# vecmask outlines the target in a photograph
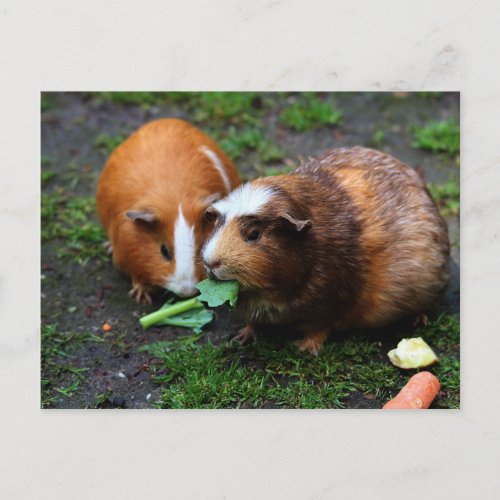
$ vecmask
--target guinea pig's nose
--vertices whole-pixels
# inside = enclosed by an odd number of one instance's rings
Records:
[[[198,292],[197,288],[191,285],[182,285],[177,289],[175,293],[181,297],[189,297],[193,296]]]
[[[213,262],[212,262],[210,267],[212,268],[210,269],[216,269],[220,267],[221,265],[221,260],[217,260]]]
[[[206,260],[205,264],[205,268],[206,267],[208,271],[212,271],[219,268],[221,265],[221,260],[219,259],[220,260],[216,260],[208,262]]]

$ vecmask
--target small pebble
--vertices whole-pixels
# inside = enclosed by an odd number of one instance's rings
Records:
[[[146,395],[146,400],[149,400],[151,398],[152,394],[150,393]]]
[[[114,407],[123,408],[125,407],[125,403],[126,403],[125,399],[121,396],[114,396],[111,401],[111,403]]]
[[[126,375],[121,371],[117,373],[118,377],[122,378],[126,378]]]

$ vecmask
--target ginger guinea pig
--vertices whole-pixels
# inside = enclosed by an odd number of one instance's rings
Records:
[[[167,289],[182,297],[192,296],[197,293],[195,286],[205,273],[199,257],[199,250],[212,228],[212,224],[204,218],[205,209],[214,201],[226,195],[241,182],[234,166],[215,143],[198,129],[184,121],[176,119],[161,119],[145,124],[113,151],[104,168],[97,187],[97,210],[110,242],[115,266],[133,279],[130,295],[138,301],[151,302],[150,292],[156,287]]]
[[[248,324],[237,337],[242,343],[255,338],[253,326],[261,324],[293,324],[305,335],[298,343],[299,348],[317,354],[330,331],[362,327],[380,327],[400,318],[422,312],[445,290],[449,279],[449,243],[446,226],[423,182],[413,169],[391,156],[369,149],[356,147],[329,150],[317,158],[310,159],[289,175],[261,178],[240,187],[207,209],[207,219],[216,221],[214,230],[201,251],[206,269],[220,280],[236,280],[241,284],[237,306]]]

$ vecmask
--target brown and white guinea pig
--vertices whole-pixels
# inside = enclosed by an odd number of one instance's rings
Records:
[[[226,195],[241,182],[234,166],[215,143],[198,129],[184,121],[176,119],[159,119],[141,127],[113,151],[104,168],[97,187],[97,210],[110,242],[115,266],[133,279],[130,295],[138,301],[151,302],[150,293],[154,287],[165,288],[182,297],[192,296],[197,293],[195,286],[205,273],[199,257],[199,249],[214,225],[204,217],[205,210],[213,201]]]
[[[422,312],[445,290],[449,279],[449,243],[446,225],[420,178],[413,169],[387,154],[359,147],[328,150],[317,158],[310,159],[289,175],[261,178],[240,187],[207,209],[206,218],[216,221],[214,230],[201,251],[206,269],[220,280],[236,280],[241,284],[237,307],[244,315],[247,325],[237,337],[243,343],[255,338],[254,326],[261,324],[291,324],[304,333],[304,338],[297,342],[299,348],[317,354],[331,330],[382,326],[400,318]]]

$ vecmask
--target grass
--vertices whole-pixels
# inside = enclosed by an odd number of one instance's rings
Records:
[[[46,94],[42,94],[40,103],[41,107],[41,112],[43,113],[52,109],[53,109],[54,105],[52,98],[50,97]]]
[[[41,236],[42,242],[59,239],[63,242],[57,252],[58,256],[62,258],[69,258],[80,265],[84,265],[92,258],[106,259],[106,252],[102,244],[105,240],[105,232],[101,225],[95,221],[96,206],[94,197],[70,196],[60,187],[50,194],[42,193],[41,198]]]
[[[227,125],[232,124],[239,125],[250,124],[255,125],[259,123],[259,116],[261,116],[267,101],[261,97],[259,93],[253,92],[102,92],[92,95],[99,102],[109,102],[124,105],[137,105],[145,109],[155,106],[172,106],[181,105],[192,113],[192,120],[196,122],[205,122],[224,121]]]
[[[433,100],[434,99],[438,99],[442,97],[443,93],[442,91],[423,91],[421,92],[416,92],[416,95],[424,99],[429,99]]]
[[[237,160],[249,152],[256,151],[259,161],[265,163],[281,160],[284,156],[283,151],[266,136],[260,126],[266,99],[253,92],[194,92],[190,93],[182,92],[167,93],[143,92],[135,93],[118,92],[114,93],[99,93],[98,100],[130,105],[135,104],[143,105],[182,103],[192,114],[192,121],[208,125],[208,129],[212,128],[212,134],[226,154],[233,160]],[[104,153],[109,154],[127,138],[127,134],[122,133],[115,135],[101,133],[95,138],[94,147]],[[218,127],[214,128],[214,124],[224,124],[224,127]]]
[[[74,366],[70,361],[73,353],[88,342],[101,343],[103,339],[89,332],[61,332],[56,324],[44,324],[41,328],[41,370],[42,408],[50,407],[60,396],[71,397],[77,392],[81,380],[88,369]]]
[[[261,408],[271,407],[294,408],[343,408],[347,406],[351,394],[355,392],[369,399],[376,399],[380,406],[397,393],[415,372],[397,369],[387,359],[388,348],[379,341],[360,335],[355,335],[342,340],[328,342],[317,358],[298,352],[291,344],[269,339],[244,347],[231,344],[217,346],[196,342],[194,337],[188,337],[186,342],[159,342],[142,346],[141,350],[149,353],[153,358],[153,378],[162,388],[161,399],[155,403],[160,408]],[[441,359],[439,366],[428,368],[440,378],[443,388],[438,407],[459,407],[459,361],[456,354],[459,341],[459,322],[456,317],[443,314],[426,326],[412,333],[412,336],[423,336],[437,352]],[[388,342],[394,347],[405,333]]]
[[[110,135],[106,133],[101,133],[95,138],[94,144],[95,148],[104,153],[110,154],[129,136],[123,133],[115,135]]]
[[[440,314],[430,325],[420,328],[415,334],[415,336],[422,336],[432,347],[435,351],[440,359],[439,364],[430,369],[437,377],[440,381],[441,385],[441,400],[443,407],[452,408],[459,408],[460,394],[460,362],[459,357],[460,335],[460,324],[459,320],[456,316],[445,314]]]
[[[182,92],[161,92],[147,91],[145,92],[107,92],[91,93],[90,95],[99,102],[106,102],[124,105],[138,105],[145,109],[148,109],[153,106],[168,105],[183,103],[189,103],[193,95],[198,93]]]
[[[446,408],[455,409],[460,408],[460,359],[456,356],[445,355],[440,358],[439,367],[432,370],[439,380],[441,384],[441,394],[440,396],[443,403],[442,407]]]
[[[219,145],[228,156],[234,161],[238,160],[248,152],[252,151],[256,152],[260,162],[264,163],[282,160],[284,156],[283,151],[268,138],[261,129],[253,127],[249,127],[239,130],[232,126],[227,131],[219,140]]]
[[[284,109],[280,115],[280,122],[284,125],[296,131],[300,132],[324,126],[331,126],[339,124],[342,119],[342,113],[336,109],[334,105],[326,101],[321,100],[313,93],[304,93],[293,103]]]
[[[385,138],[385,131],[382,129],[379,129],[375,130],[372,136],[371,143],[374,147],[380,147],[384,144]]]
[[[293,171],[293,167],[285,166],[271,166],[269,167],[264,167],[262,170],[262,175],[265,176],[271,176],[284,175],[288,174]]]
[[[194,120],[198,122],[223,122],[227,125],[255,125],[259,124],[265,105],[265,101],[258,93],[252,92],[208,92],[194,94],[191,104],[194,114]]]
[[[458,182],[450,179],[449,181],[443,184],[433,184],[431,183],[427,185],[428,189],[439,208],[443,216],[455,216],[459,214],[460,210],[460,186]]]
[[[112,391],[105,391],[103,392],[99,392],[94,396],[92,400],[85,408],[88,409],[94,409],[110,407],[110,399],[112,395]]]
[[[41,181],[42,187],[43,187],[56,177],[56,172],[52,170],[45,170],[41,172]]]
[[[448,350],[458,348],[460,341],[460,322],[457,316],[446,314],[443,313],[428,325],[420,328],[415,332],[415,336],[421,336],[434,347],[441,350]]]
[[[435,153],[443,152],[452,155],[458,153],[460,149],[460,128],[458,122],[450,118],[449,120],[432,122],[422,127],[417,127],[415,130],[413,146],[422,149],[431,151]]]

